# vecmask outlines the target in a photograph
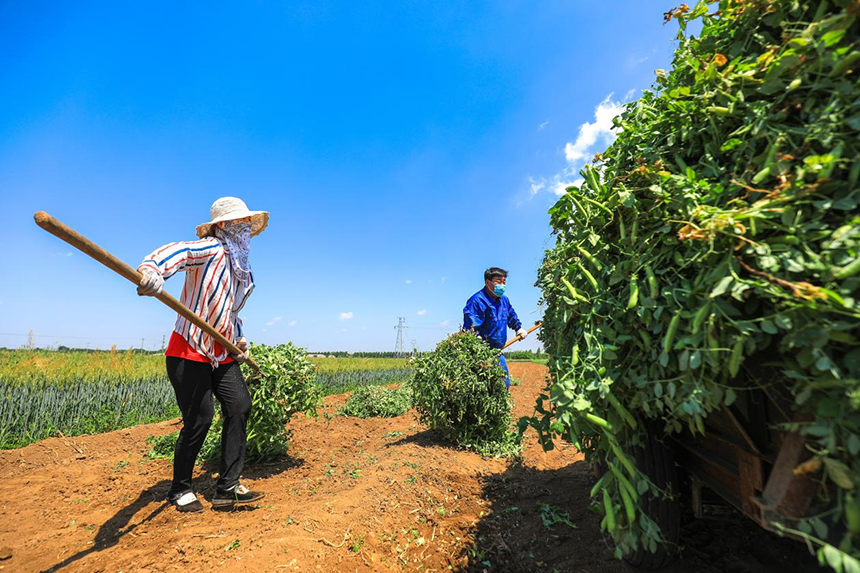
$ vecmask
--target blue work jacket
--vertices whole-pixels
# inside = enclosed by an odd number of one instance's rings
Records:
[[[479,336],[488,342],[492,348],[502,348],[507,340],[507,326],[516,332],[522,325],[508,298],[504,296],[497,298],[487,291],[486,286],[467,300],[464,310],[463,330],[474,329]]]

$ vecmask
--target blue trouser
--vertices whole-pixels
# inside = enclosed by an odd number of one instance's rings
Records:
[[[505,370],[506,376],[505,385],[506,383],[506,388],[510,389],[510,376],[505,357],[503,357],[505,356],[500,354],[500,363],[504,370]]]

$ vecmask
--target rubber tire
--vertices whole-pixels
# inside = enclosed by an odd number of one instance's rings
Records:
[[[677,551],[680,534],[681,514],[678,476],[672,449],[656,438],[657,432],[649,428],[645,445],[635,450],[636,468],[649,477],[660,490],[672,492],[672,499],[667,499],[662,496],[655,497],[646,493],[640,497],[640,508],[654,521],[659,525],[666,543],[658,545],[656,553],[652,553],[646,548],[641,547],[635,552],[623,557],[629,565],[640,569],[653,570],[665,567],[672,561]]]

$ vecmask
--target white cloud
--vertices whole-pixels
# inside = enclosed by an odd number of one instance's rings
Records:
[[[536,195],[540,191],[546,187],[546,181],[542,179],[541,180],[537,180],[530,176],[529,177],[530,191],[531,196]]]
[[[342,332],[347,332],[347,329],[346,328],[342,328],[341,331]]]
[[[280,322],[283,318],[284,317],[277,316],[279,317],[275,317],[270,320],[266,322],[267,326],[273,326]]]
[[[441,327],[446,327],[450,325],[450,320],[445,320],[439,323],[440,328]]]
[[[445,283],[447,281],[447,277],[441,277],[441,279],[440,279],[442,283]]]
[[[565,145],[565,155],[568,163],[575,164],[591,158],[593,147],[600,141],[606,146],[612,143],[617,136],[613,124],[613,119],[623,112],[623,104],[612,99],[614,94],[609,94],[595,109],[595,122],[586,122],[581,125],[576,139],[573,143],[569,142]]]
[[[427,310],[425,309],[424,309],[417,311],[416,315],[422,316],[427,314]]]
[[[410,279],[406,279],[405,282],[405,284],[410,285],[408,284],[412,284],[412,280]]]
[[[73,253],[70,251],[65,254],[66,257],[70,257],[73,256]]]
[[[292,320],[288,323],[290,327],[294,327],[299,323],[295,320]]]
[[[549,121],[544,121],[546,122],[541,123],[538,129],[538,131],[541,131],[546,128],[546,127],[549,123]]]
[[[354,313],[351,311],[347,312],[344,312],[339,315],[339,319],[342,321],[350,320],[354,318]]]
[[[635,94],[635,90],[631,90],[625,96],[623,101],[616,101],[612,92],[602,101],[595,108],[593,121],[587,121],[579,126],[577,136],[574,141],[567,142],[564,147],[565,157],[567,166],[558,173],[550,177],[528,177],[530,199],[542,191],[547,191],[556,196],[563,196],[566,192],[566,188],[572,186],[579,186],[584,182],[578,173],[586,164],[591,161],[595,153],[603,150],[613,142],[617,136],[616,130],[613,125],[613,120],[624,111],[624,104],[632,99]]]

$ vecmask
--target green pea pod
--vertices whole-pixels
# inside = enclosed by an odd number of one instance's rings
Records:
[[[649,348],[653,345],[653,341],[652,339],[646,330],[640,328],[639,332],[640,336],[642,339],[646,347]]]
[[[627,490],[622,486],[619,490],[625,508],[627,520],[628,524],[631,525],[635,524],[635,519],[636,515],[635,511],[635,507],[631,499]]]
[[[591,254],[581,246],[577,246],[577,250],[593,265],[597,272],[602,271],[603,265]]]
[[[847,497],[844,509],[845,517],[849,532],[855,534],[860,533],[860,505],[856,499],[850,494]]]
[[[589,185],[593,192],[597,193],[603,191],[603,188],[600,184],[599,179],[597,173],[591,166],[587,166],[584,170],[586,179]]]
[[[639,294],[638,280],[635,274],[630,277],[630,292],[627,307],[628,310],[635,308],[638,304]]]
[[[635,467],[630,460],[628,455],[621,450],[619,446],[612,441],[610,446],[616,458],[624,467],[628,472],[631,477],[635,477],[637,474]]]
[[[592,274],[578,261],[576,263],[577,266],[586,278],[591,285],[595,292],[599,291],[598,283]]]
[[[854,50],[842,59],[830,72],[830,77],[836,77],[845,74],[856,63],[860,62],[860,51]]]
[[[576,212],[581,215],[587,218],[588,213],[584,209],[580,202],[571,194],[569,194],[570,199],[576,208]]]
[[[704,306],[699,309],[694,316],[692,326],[692,334],[697,334],[701,327],[708,312],[710,305],[710,301],[707,301]]]
[[[602,418],[590,413],[585,413],[584,416],[586,420],[607,430],[612,431],[613,427],[610,422]]]
[[[610,461],[608,465],[611,471],[615,476],[622,486],[620,489],[622,490],[626,489],[634,500],[638,501],[638,493],[626,476],[622,473],[614,463]]]
[[[732,349],[729,364],[729,372],[732,377],[734,377],[738,374],[742,356],[743,356],[743,351],[744,340],[742,336],[738,336]]]
[[[616,527],[616,519],[612,502],[607,490],[603,488],[603,502],[607,520],[606,525],[607,531],[614,534]]]
[[[847,278],[856,274],[860,271],[860,257],[859,257],[847,265],[839,269],[835,272],[833,276],[837,279],[842,279]]]
[[[681,254],[676,250],[677,251],[673,251],[672,258],[673,256],[673,261],[679,266],[684,266],[686,262]]]
[[[576,366],[578,364],[579,360],[579,347],[576,343],[573,347],[571,361],[572,366]]]
[[[619,236],[621,240],[626,240],[626,228],[624,223],[623,218],[619,218]]]
[[[667,353],[671,352],[672,344],[680,322],[680,310],[675,313],[670,321],[666,334],[663,341],[663,351]]]
[[[608,481],[611,474],[607,472],[599,479],[592,488],[590,492],[590,497],[594,498],[597,494],[605,485]]]
[[[632,226],[631,231],[630,238],[631,244],[635,245],[638,237],[639,220],[635,219]]]
[[[587,302],[587,299],[583,295],[579,294],[575,287],[571,284],[567,278],[563,277],[562,276],[561,280],[568,290],[573,298],[582,302]]]
[[[731,113],[730,109],[726,107],[720,106],[711,106],[707,108],[707,112],[713,113],[719,115],[730,115]]]
[[[610,393],[606,397],[616,410],[621,417],[623,419],[635,430],[638,426],[635,419],[627,409],[623,406],[615,395]]]
[[[655,275],[650,265],[645,265],[645,269],[648,283],[649,287],[649,292],[650,296],[653,300],[657,300],[659,295],[659,286]]]
[[[754,184],[758,184],[765,180],[769,176],[771,172],[771,167],[767,166],[762,169],[753,177],[752,182]]]

